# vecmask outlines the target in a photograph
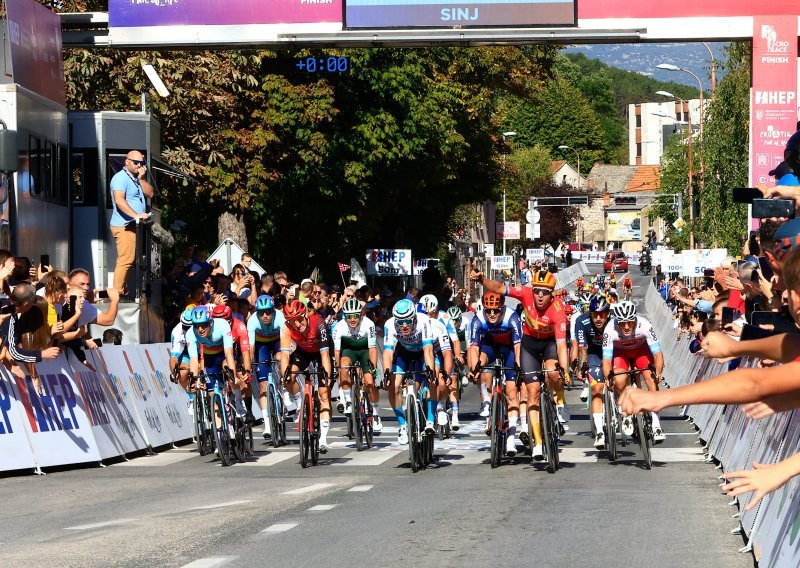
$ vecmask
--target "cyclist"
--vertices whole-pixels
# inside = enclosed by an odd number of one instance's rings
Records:
[[[281,375],[286,376],[287,371],[298,372],[307,371],[312,363],[316,362],[324,372],[324,376],[319,378],[318,391],[320,406],[320,432],[319,451],[326,454],[329,448],[327,437],[330,426],[330,405],[328,380],[332,375],[331,362],[328,343],[328,329],[322,317],[318,314],[308,315],[305,304],[299,300],[293,300],[283,308],[285,322],[281,328],[280,339],[280,350],[282,354],[280,358]],[[287,378],[287,389],[295,398],[296,407],[300,408],[301,393],[297,376]]]
[[[438,425],[443,426],[448,423],[448,416],[445,410],[447,400],[453,385],[452,376],[453,362],[452,355],[451,338],[446,324],[437,318],[430,317],[431,331],[434,352],[436,385],[429,385],[431,397],[438,400],[436,408]]]
[[[612,268],[609,278],[608,285],[609,283],[610,287],[616,289],[617,285],[617,278],[614,269]]]
[[[664,361],[657,336],[651,323],[645,318],[636,314],[636,307],[631,301],[623,301],[613,305],[611,311],[613,318],[606,326],[603,340],[602,355],[603,374],[607,377],[611,376],[611,372],[623,372],[630,369],[629,365],[632,361],[636,368],[646,369],[641,372],[649,390],[656,391],[663,369]],[[630,375],[614,376],[614,389],[618,400],[630,383]],[[657,413],[651,413],[652,419],[654,443],[664,442],[665,438]],[[624,434],[630,437],[633,433],[633,421],[631,415],[623,418],[622,429]],[[655,376],[648,368],[651,364],[655,366]]]
[[[579,355],[579,349],[576,326],[577,322],[588,310],[589,302],[592,296],[581,291],[577,298],[576,303],[579,309],[575,310],[569,318],[570,357],[570,364],[572,369],[575,369]],[[589,392],[589,384],[584,376],[584,386],[580,394],[580,400],[585,403],[588,400]]]
[[[240,416],[244,416],[247,423],[252,424],[256,421],[252,411],[252,400],[251,377],[252,367],[251,350],[247,328],[244,322],[237,318],[232,318],[232,309],[223,303],[212,307],[212,317],[225,320],[230,326],[234,344],[234,358],[237,364],[236,371],[236,385],[233,390],[236,402],[236,411]]]
[[[578,371],[584,380],[591,386],[591,415],[594,422],[596,434],[594,444],[596,449],[605,449],[605,437],[603,431],[603,410],[604,376],[602,372],[603,339],[605,327],[609,318],[611,306],[603,295],[594,295],[590,301],[588,311],[580,316],[575,325],[579,352],[578,357]],[[588,372],[584,372],[584,366],[588,367]]]
[[[622,284],[623,290],[623,296],[625,300],[632,300],[632,293],[633,283],[629,273],[624,276]]]
[[[369,398],[373,408],[373,430],[380,433],[382,426],[379,415],[379,394],[374,382],[374,373],[377,366],[377,344],[375,326],[371,319],[365,316],[360,302],[354,298],[345,302],[343,307],[344,319],[337,322],[332,329],[334,359],[339,369],[340,395],[338,406],[339,413],[352,414],[352,403],[350,371],[348,367],[358,362],[361,366],[363,381],[367,388]]]
[[[169,365],[171,371],[170,378],[173,383],[179,383],[184,390],[188,393],[189,399],[188,407],[190,416],[193,412],[193,404],[194,388],[189,386],[189,368],[190,358],[188,353],[185,335],[192,326],[191,309],[186,309],[182,314],[179,322],[171,332],[171,343]]]
[[[271,362],[279,356],[279,347],[280,331],[285,321],[283,313],[277,310],[273,301],[269,295],[261,295],[256,300],[255,306],[256,310],[248,319],[247,326],[251,351],[251,363],[257,363],[257,379],[259,390],[259,404],[264,418],[264,425],[263,438],[271,439],[270,422],[267,416],[267,382],[272,371]],[[294,401],[288,393],[284,391],[284,402],[287,412],[292,412],[296,409]]]
[[[582,275],[577,278],[575,283],[576,289],[577,291],[582,292],[586,284],[584,280]]]
[[[553,369],[546,378],[556,400],[558,420],[564,425],[570,418],[565,405],[564,384],[555,366],[559,365],[563,371],[566,381],[570,381],[569,370],[569,357],[567,345],[567,321],[561,303],[554,301],[555,275],[543,269],[534,273],[530,286],[510,288],[499,282],[484,279],[483,274],[473,270],[470,276],[473,280],[483,284],[485,290],[510,296],[519,300],[523,307],[524,321],[521,348],[521,366],[524,373],[534,373],[543,369]],[[525,374],[525,381],[529,404],[528,411],[535,439],[533,454],[534,459],[543,459],[541,427],[539,420],[539,397],[541,385],[535,374]]]
[[[199,371],[200,352],[202,348],[203,366],[207,374],[205,388],[209,398],[213,397],[214,389],[217,384],[224,385],[223,370],[228,368],[231,372],[235,369],[234,346],[230,325],[222,319],[214,319],[206,306],[199,306],[192,309],[191,319],[192,327],[185,335],[189,357],[190,375],[197,376]],[[221,416],[217,415],[216,420],[219,428]]]
[[[466,335],[469,326],[463,313],[458,306],[451,306],[447,311],[449,317],[458,337],[458,347],[453,346],[454,368],[455,381],[461,380],[462,387],[467,386],[469,381],[465,372],[463,372],[466,363],[465,359],[468,346]],[[454,404],[453,416],[451,421],[451,425],[455,431],[460,428],[458,416],[458,404]],[[460,403],[460,393],[458,387],[455,390],[455,402]],[[461,378],[458,377],[457,369],[461,369]]]
[[[454,430],[461,428],[457,417],[458,409],[457,382],[449,379],[452,373],[453,365],[453,359],[456,353],[460,354],[462,348],[459,335],[447,313],[440,313],[436,296],[428,294],[421,298],[420,303],[433,322],[437,321],[441,322],[449,339],[448,343],[451,354],[443,355],[434,332],[434,350],[438,362],[444,363],[446,358],[451,361],[446,366],[448,380],[445,385],[439,384],[440,393],[445,399],[449,396],[456,420],[455,424],[451,424]],[[438,412],[439,423],[444,425],[444,406],[440,401]],[[463,359],[458,362],[463,365]],[[432,331],[436,332],[435,325]]]
[[[400,389],[403,373],[415,363],[420,371],[424,368],[433,370],[435,363],[430,318],[425,314],[417,313],[413,302],[407,299],[402,299],[395,304],[392,310],[392,317],[384,324],[384,341],[383,360],[384,378],[389,394],[389,401],[398,421],[398,444],[408,444],[408,434]],[[432,396],[429,400],[427,427],[433,428],[433,409],[436,402]],[[422,376],[418,373],[415,378],[419,382]],[[395,380],[390,380],[393,373]]]
[[[508,399],[508,413],[509,429],[506,452],[513,457],[516,453],[516,431],[519,414],[519,394],[514,369],[520,360],[520,344],[522,336],[522,328],[520,319],[515,310],[505,305],[505,298],[498,293],[488,292],[483,295],[482,302],[483,309],[470,321],[471,353],[470,360],[474,362],[474,368],[493,363],[499,358],[503,367],[511,369],[505,371],[506,380],[505,388]],[[482,375],[481,390],[486,393],[482,407],[482,416],[485,409],[487,417],[490,403],[488,390],[492,382],[492,371],[484,371]]]

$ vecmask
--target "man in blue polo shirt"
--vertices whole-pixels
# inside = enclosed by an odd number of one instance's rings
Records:
[[[145,198],[152,198],[154,194],[154,188],[145,178],[147,169],[143,154],[133,149],[127,155],[124,167],[113,176],[110,184],[113,211],[110,223],[111,232],[115,239],[117,248],[117,258],[114,274],[113,286],[122,295],[126,295],[126,287],[127,275],[135,260],[136,248],[136,226],[135,222],[136,218],[147,219],[149,215],[146,211],[146,203]]]

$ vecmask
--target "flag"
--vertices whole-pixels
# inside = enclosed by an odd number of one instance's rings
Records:
[[[350,270],[351,266],[346,264],[340,263],[338,263],[338,265],[340,272],[344,272]]]

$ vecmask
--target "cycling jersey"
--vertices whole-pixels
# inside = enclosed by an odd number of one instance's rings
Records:
[[[425,314],[417,314],[415,326],[408,335],[402,335],[400,328],[395,322],[395,317],[390,318],[384,326],[384,349],[394,350],[398,346],[403,348],[408,351],[417,352],[421,352],[425,346],[432,346],[433,340],[430,322],[430,318]]]
[[[623,288],[632,288],[632,286],[633,284],[631,279],[627,277],[624,279],[623,280]]]
[[[521,322],[519,317],[514,310],[507,306],[503,306],[503,310],[498,319],[497,323],[493,324],[486,319],[486,314],[482,311],[470,320],[470,337],[472,346],[478,346],[484,343],[490,343],[498,345],[505,345],[509,346],[520,343],[522,334]]]
[[[647,344],[651,353],[655,354],[660,352],[660,345],[652,325],[647,319],[641,316],[637,316],[634,330],[629,337],[623,336],[618,322],[612,317],[606,327],[602,347],[602,355],[604,360],[612,360],[615,351],[633,351]]]
[[[276,310],[273,316],[271,323],[265,325],[258,316],[258,312],[253,313],[249,318],[247,322],[248,337],[251,346],[255,346],[262,343],[276,343],[280,338],[280,331],[285,321],[282,311]]]
[[[212,322],[211,326],[206,337],[201,337],[196,334],[194,328],[189,329],[185,336],[188,352],[190,357],[195,358],[199,357],[199,352],[198,345],[202,345],[204,356],[211,355],[218,355],[228,348],[233,348],[233,338],[230,326],[227,321],[214,318]]]
[[[328,339],[328,329],[322,317],[317,314],[313,314],[308,317],[308,322],[305,334],[303,334],[289,326],[288,322],[284,323],[281,329],[281,351],[290,353],[294,352],[298,349],[307,353],[318,353],[329,350]]]
[[[177,359],[179,364],[181,363],[188,362],[189,358],[186,339],[186,335],[183,324],[179,323],[171,332],[171,341],[170,356]]]
[[[375,327],[374,323],[368,317],[363,317],[358,326],[354,329],[349,326],[346,320],[339,320],[333,327],[332,335],[333,335],[334,350],[338,351],[345,350],[351,350],[358,351],[377,347]]]
[[[580,315],[576,322],[575,326],[576,334],[575,339],[577,340],[579,348],[587,348],[590,355],[602,356],[604,336],[604,329],[598,329],[594,326],[590,313],[586,313]]]
[[[586,314],[579,311],[575,311],[570,317],[569,330],[569,336],[571,340],[577,340],[577,334],[576,325],[581,316]]]
[[[432,340],[435,354],[439,357],[443,351],[452,351],[450,336],[448,332],[447,327],[441,320],[430,318]]]
[[[451,343],[461,340],[452,322],[452,318],[445,312],[440,312],[437,320],[445,325]]]
[[[553,300],[550,306],[542,312],[535,307],[532,287],[507,287],[506,295],[519,300],[522,304],[524,317],[523,334],[537,339],[550,340],[555,339],[556,342],[565,341],[567,334],[567,326],[566,315],[560,302]]]
[[[239,348],[235,355],[237,357],[244,353],[249,353],[251,345],[249,339],[248,329],[244,322],[236,318],[232,318],[230,323],[232,336],[234,341],[234,346]]]

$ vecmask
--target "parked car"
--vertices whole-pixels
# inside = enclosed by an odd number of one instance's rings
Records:
[[[613,267],[614,272],[628,272],[628,257],[624,252],[618,251],[610,251],[605,255],[603,266],[605,272],[610,272]]]

